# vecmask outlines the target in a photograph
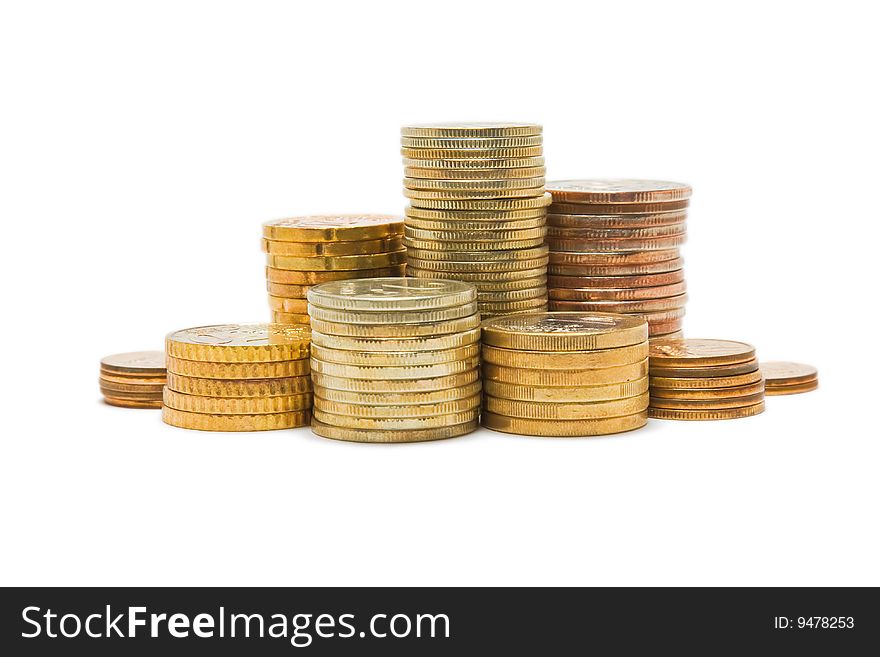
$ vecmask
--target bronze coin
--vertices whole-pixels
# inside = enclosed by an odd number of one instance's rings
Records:
[[[680,282],[667,285],[648,287],[632,288],[549,288],[549,298],[554,299],[581,301],[607,300],[622,301],[663,298],[683,294],[686,290],[686,283]]]
[[[651,377],[674,378],[687,378],[696,377],[709,379],[715,377],[728,377],[740,375],[758,371],[758,363],[755,358],[750,361],[735,364],[701,367],[657,367],[651,366],[650,373]]]
[[[688,184],[668,181],[637,179],[612,179],[584,179],[548,181],[546,187],[556,200],[578,203],[645,203],[668,202],[689,199],[693,191]]]
[[[555,288],[575,289],[580,288],[632,288],[653,287],[678,283],[684,281],[684,269],[655,274],[612,276],[559,276],[553,275],[548,277],[548,287]]]
[[[687,209],[648,214],[566,214],[547,212],[546,219],[548,225],[563,228],[618,229],[646,228],[681,224],[687,220]]]
[[[583,214],[596,215],[601,214],[605,215],[620,214],[653,214],[663,212],[684,210],[688,207],[689,201],[685,200],[657,203],[602,204],[598,203],[582,203],[558,202],[554,200],[548,208],[548,213],[559,214]]]
[[[638,264],[558,264],[552,263],[548,264],[548,274],[555,276],[584,276],[588,277],[629,276],[665,273],[679,270],[683,267],[684,261],[680,256],[671,259],[654,263]],[[613,254],[600,254],[604,256]]]
[[[766,361],[760,363],[760,368],[767,382],[768,387],[778,385],[800,384],[807,383],[814,381],[818,378],[818,373],[816,368],[810,365],[791,362],[779,361]]]

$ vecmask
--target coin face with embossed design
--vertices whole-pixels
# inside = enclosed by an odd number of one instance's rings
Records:
[[[166,339],[166,350],[169,356],[186,360],[234,363],[263,362],[293,360],[308,356],[310,330],[307,326],[272,324],[228,324],[185,329],[169,334]]]
[[[263,224],[263,236],[268,239],[282,241],[307,242],[322,242],[372,240],[387,238],[402,233],[403,219],[393,215],[352,214],[350,215],[309,215],[275,220]]]
[[[165,353],[161,351],[140,351],[115,354],[101,359],[101,369],[109,373],[120,374],[152,374],[164,376],[165,372]]]
[[[330,309],[370,311],[421,310],[459,306],[473,302],[477,297],[476,287],[469,283],[450,280],[438,280],[400,277],[393,278],[361,279],[331,282],[318,285],[309,290],[308,299],[312,305]]]
[[[519,314],[496,318],[483,322],[483,344],[510,349],[544,351],[575,351],[613,348],[641,343],[647,339],[647,324],[643,318],[605,313],[544,312]]]
[[[656,366],[665,368],[682,367],[706,367],[722,365],[730,365],[747,362],[755,358],[755,347],[746,343],[727,340],[691,338],[687,339],[660,339],[651,341],[650,360],[652,368]]]
[[[692,190],[688,184],[667,181],[632,179],[582,179],[553,181],[547,183],[547,190],[552,193],[555,201],[578,203],[652,203],[684,200],[691,196]]]

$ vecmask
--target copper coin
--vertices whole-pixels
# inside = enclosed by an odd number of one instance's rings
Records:
[[[817,368],[809,365],[791,362],[777,361],[766,361],[760,363],[760,368],[766,380],[768,387],[778,385],[800,384],[812,382],[816,380],[818,376]]]
[[[685,200],[657,203],[641,203],[617,204],[556,202],[555,199],[548,208],[548,213],[559,214],[587,214],[591,215],[634,214],[652,214],[664,212],[685,210],[688,206],[690,201]]]
[[[693,191],[689,185],[682,183],[667,181],[636,179],[579,179],[575,180],[548,181],[547,190],[553,194],[554,199],[577,203],[650,203],[675,201],[688,199]]]
[[[741,407],[722,409],[665,409],[649,407],[648,414],[649,418],[660,419],[685,420],[702,421],[732,419],[750,417],[761,413],[766,409],[763,401],[753,405]]]
[[[104,396],[104,402],[109,405],[126,408],[155,409],[161,409],[163,404],[161,399],[150,401],[142,401],[125,399],[107,396]]]
[[[634,264],[569,264],[549,263],[548,268],[548,274],[555,276],[593,277],[636,276],[672,272],[683,268],[684,260],[680,257],[670,259],[654,263]]]
[[[645,312],[635,313],[646,319],[649,323],[663,324],[678,320],[684,317],[686,312],[685,307],[656,312]]]
[[[762,381],[762,376],[760,370],[755,370],[745,374],[726,376],[716,376],[703,378],[699,377],[669,377],[651,376],[651,387],[676,390],[685,389],[716,389],[726,387],[734,387],[752,385]]]
[[[685,336],[682,330],[678,330],[668,333],[662,332],[664,333],[659,333],[654,336],[650,336],[649,339],[653,339],[654,337],[658,338],[671,337],[680,338]]]
[[[611,300],[622,301],[663,298],[683,294],[686,290],[686,283],[680,282],[667,285],[650,287],[631,288],[549,288],[549,298],[554,299],[581,301]]]
[[[673,399],[656,397],[652,395],[650,398],[650,406],[654,408],[692,410],[714,410],[732,408],[737,408],[749,406],[762,402],[764,398],[764,391],[755,394],[739,397],[712,399]]]
[[[714,388],[666,388],[655,385],[650,385],[650,393],[653,398],[696,400],[706,399],[711,400],[735,398],[762,393],[766,390],[762,379],[757,382],[743,385]]]
[[[565,265],[587,265],[614,266],[640,264],[652,264],[676,259],[680,257],[678,248],[674,248],[662,250],[642,251],[638,250],[615,253],[606,253],[584,250],[580,252],[553,252],[557,250],[551,248],[549,264],[554,265],[558,264]]]
[[[550,224],[547,229],[547,236],[554,238],[576,240],[580,239],[598,241],[623,239],[630,240],[650,240],[656,238],[668,237],[686,234],[686,223],[680,223],[671,225],[641,228],[603,228],[561,227]]]
[[[682,318],[665,322],[658,322],[647,319],[649,327],[649,335],[652,339],[671,338],[683,337],[680,335],[683,322]]]
[[[706,367],[741,363],[753,361],[755,357],[755,349],[752,345],[741,342],[726,340],[689,338],[691,339],[656,341],[651,345],[650,358],[651,365],[664,368],[677,367]]]
[[[678,210],[674,211],[646,214],[605,215],[601,214],[570,214],[548,213],[547,218],[548,225],[571,228],[615,229],[632,228],[642,228],[675,225],[685,222],[687,215],[687,210]]]
[[[813,380],[815,381],[800,384],[780,385],[766,387],[765,394],[769,396],[796,394],[812,391],[818,389],[818,380]]]
[[[588,312],[595,311],[617,313],[647,313],[682,308],[688,299],[686,294],[674,296],[658,299],[651,299],[635,301],[572,301],[554,300],[554,310],[567,311],[579,311]]]
[[[747,362],[728,365],[724,365],[704,367],[657,367],[651,366],[650,373],[651,377],[674,378],[685,378],[696,377],[700,378],[725,377],[729,377],[758,371],[758,361],[754,359]]]
[[[120,376],[125,375],[164,374],[165,368],[165,351],[140,351],[115,354],[101,359],[101,370]]]
[[[652,287],[677,283],[684,281],[684,273],[683,269],[656,274],[621,276],[599,276],[595,277],[585,276],[549,276],[548,281],[549,288],[631,288]]]
[[[567,239],[548,236],[546,242],[552,252],[586,252],[615,253],[633,251],[664,251],[676,248],[685,243],[687,238],[685,234],[649,239],[621,239],[601,240],[584,238],[580,239]]]

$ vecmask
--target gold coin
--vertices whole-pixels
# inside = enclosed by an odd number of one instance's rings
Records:
[[[763,389],[761,392],[746,396],[729,398],[703,399],[676,399],[651,396],[651,400],[650,404],[652,408],[689,410],[717,410],[731,408],[736,408],[753,405],[762,401],[764,397]]]
[[[484,410],[501,416],[546,420],[585,420],[625,416],[645,411],[648,407],[649,396],[647,392],[634,397],[604,401],[567,403],[563,402],[526,402],[493,397],[486,395],[484,401]]]
[[[445,272],[449,275],[442,276],[443,279],[474,280],[465,278],[460,274],[474,273],[491,274],[519,272],[528,272],[528,276],[541,275],[546,273],[547,256],[527,260],[491,261],[449,261],[429,259],[421,259],[413,255],[408,261],[412,266],[412,275],[418,278],[425,277],[425,271]],[[513,250],[499,253],[513,253]]]
[[[650,376],[651,387],[666,390],[674,390],[713,389],[753,385],[761,381],[762,373],[756,368],[755,370],[744,374],[725,376],[695,377],[670,377]]]
[[[306,242],[276,241],[263,238],[261,242],[263,252],[274,255],[282,255],[308,257],[374,254],[400,250],[402,243],[400,235],[384,239],[368,240],[345,242]]]
[[[448,169],[413,166],[406,166],[404,170],[404,175],[409,178],[429,180],[468,180],[472,181],[479,180],[504,180],[528,178],[543,178],[546,173],[546,167],[540,166],[509,168],[461,169],[452,168]]]
[[[759,371],[757,361],[753,359],[746,362],[734,364],[702,367],[689,366],[685,367],[659,367],[651,363],[650,370],[652,378],[655,376],[665,378],[685,378],[689,377],[710,378],[714,376],[721,377],[729,377]],[[711,387],[723,387],[721,386],[707,386]]]
[[[404,168],[414,167],[425,169],[436,169],[445,171],[456,170],[479,170],[494,169],[498,170],[541,167],[545,166],[545,158],[541,156],[514,158],[509,157],[487,158],[450,159],[438,158],[427,160],[423,159],[403,158]]]
[[[466,331],[434,337],[386,338],[363,338],[328,335],[313,331],[312,336],[312,345],[340,350],[363,352],[429,352],[453,349],[472,345],[480,341],[480,328],[475,328]]]
[[[374,393],[340,390],[315,386],[315,396],[325,400],[359,405],[382,406],[419,405],[449,402],[471,397],[479,394],[482,388],[481,382],[477,380],[465,385],[437,390],[408,392],[386,392]]]
[[[645,411],[627,416],[586,420],[539,420],[524,418],[512,418],[485,411],[481,417],[481,424],[490,429],[513,434],[554,437],[570,437],[604,435],[625,432],[643,427],[647,422],[648,415]]]
[[[133,375],[137,376],[150,375],[164,375],[165,369],[165,353],[161,351],[141,351],[116,354],[101,359],[101,370],[117,376]]]
[[[434,190],[440,193],[450,191],[459,192],[531,189],[543,187],[545,177],[534,177],[532,178],[515,178],[495,180],[490,179],[474,180],[449,180],[405,178],[403,182],[406,189],[415,190]],[[428,198],[445,198],[439,196],[428,196]]]
[[[478,242],[483,244],[475,249],[461,249],[465,250],[478,250],[492,244],[505,244],[504,248],[527,248],[525,247],[511,247],[507,245],[511,242],[515,243],[533,240],[540,240],[539,246],[543,241],[546,231],[543,226],[522,230],[510,230],[502,228],[477,230],[471,229],[431,230],[418,229],[407,225],[405,231],[405,238],[410,241],[425,240],[435,243],[445,243]],[[429,246],[420,248],[433,248]]]
[[[564,214],[547,212],[547,224],[561,228],[617,229],[644,228],[675,225],[685,223],[687,216],[687,210],[677,210],[650,214],[611,214],[607,215],[597,214]]]
[[[453,200],[445,199],[418,199],[414,205],[425,209],[471,211],[500,210],[517,210],[545,208],[549,202],[549,194],[541,194],[524,198],[466,199]]]
[[[586,301],[599,301],[603,300],[626,301],[662,298],[683,294],[686,290],[686,283],[681,282],[661,286],[634,288],[563,288],[551,289],[549,293],[550,298],[563,300]]]
[[[309,303],[320,308],[361,312],[386,312],[432,310],[466,306],[477,299],[476,288],[470,284],[452,280],[436,281],[426,281],[413,278],[399,278],[365,279],[324,283],[312,289],[309,295]]]
[[[401,146],[407,148],[443,150],[486,149],[502,149],[541,146],[543,139],[541,135],[531,135],[533,136],[479,137],[411,137],[405,136],[401,138]]]
[[[536,289],[543,289],[546,294],[546,287],[547,277],[543,275],[523,279],[479,281],[474,283],[477,287],[479,293],[489,298],[493,294],[514,293],[524,291],[530,291]]]
[[[313,420],[312,425],[312,431],[317,435],[332,439],[356,442],[379,443],[397,443],[418,442],[452,438],[472,432],[477,428],[478,424],[476,420],[456,425],[425,429],[409,430],[381,430],[348,428],[332,426]]]
[[[113,399],[120,400],[143,402],[147,402],[162,401],[162,392],[151,392],[131,393],[111,390],[101,387],[101,392],[105,397],[109,397]]]
[[[155,376],[115,375],[108,372],[102,369],[100,371],[100,381],[106,384],[113,385],[119,384],[122,385],[156,385],[160,386],[164,385],[166,378],[166,373],[163,366],[162,374]],[[163,355],[163,364],[164,362],[164,353]]]
[[[315,397],[315,410],[324,413],[347,416],[353,420],[360,418],[369,420],[388,419],[423,418],[454,415],[478,409],[482,400],[478,393],[467,398],[449,401],[421,404],[381,405],[376,406],[357,403],[338,402]]]
[[[646,264],[612,264],[608,265],[594,264],[564,264],[552,263],[548,265],[548,274],[562,276],[584,276],[595,277],[644,275],[676,271],[682,268],[684,261],[680,256],[672,259]]]
[[[199,413],[178,410],[162,406],[162,420],[168,424],[181,428],[208,431],[221,431],[232,432],[273,430],[307,426],[310,420],[311,415],[308,410],[277,413],[228,415]]]
[[[213,397],[193,395],[177,392],[166,388],[163,398],[165,406],[178,410],[199,413],[229,415],[275,413],[309,410],[312,406],[312,393],[280,396],[236,398],[230,397]]]
[[[267,280],[267,290],[271,296],[290,298],[293,299],[305,299],[308,291],[311,286],[290,284],[274,283]]]
[[[527,261],[547,257],[548,251],[547,246],[536,246],[536,247],[508,250],[482,250],[462,251],[447,253],[442,251],[407,248],[408,255],[418,260],[456,261],[469,263],[482,262]]]
[[[444,161],[464,159],[503,159],[512,160],[526,158],[539,157],[543,155],[543,149],[540,145],[536,146],[513,148],[497,148],[475,149],[466,148],[460,149],[441,149],[401,147],[400,152],[407,165],[409,160],[424,161],[440,160]]]
[[[314,357],[324,362],[366,366],[394,366],[399,367],[417,365],[430,365],[473,358],[480,355],[480,345],[475,343],[468,345],[447,350],[427,351],[412,351],[392,352],[388,351],[366,352],[352,351],[312,345],[312,353]]]
[[[166,338],[166,351],[168,355],[177,359],[218,363],[259,363],[271,361],[287,361],[305,358],[309,355],[310,332],[308,327],[283,326],[275,324],[228,324],[190,328],[170,333]]]
[[[164,385],[164,380],[156,383],[148,384],[130,384],[109,382],[101,378],[99,381],[99,385],[102,391],[106,391],[112,395],[113,393],[132,394],[161,394]]]
[[[456,222],[461,221],[484,221],[501,223],[533,219],[546,219],[546,208],[540,207],[519,210],[499,209],[477,210],[433,210],[410,205],[406,207],[407,222],[412,218],[427,220]]]
[[[763,393],[765,389],[764,382],[760,379],[759,382],[742,385],[712,388],[695,389],[691,388],[665,388],[654,385],[651,386],[651,397],[685,400],[713,400],[734,398]]]
[[[503,366],[532,369],[559,370],[599,369],[640,362],[648,356],[648,342],[644,342],[632,345],[605,349],[570,351],[554,351],[509,349],[483,344],[482,355],[484,362]],[[487,322],[484,328],[484,338],[489,335],[491,322]]]
[[[437,363],[429,365],[397,366],[360,366],[326,362],[313,358],[311,364],[312,372],[339,377],[345,377],[370,380],[381,379],[417,379],[436,378],[465,372],[477,367],[480,360],[477,356],[457,361]]]
[[[307,375],[261,379],[212,379],[191,377],[168,373],[167,389],[180,393],[208,397],[221,397],[244,398],[286,396],[293,396],[311,392],[312,388],[311,378]]]
[[[272,311],[272,321],[277,324],[294,326],[295,325],[303,325],[308,326],[310,322],[310,318],[308,314],[304,313],[290,313],[279,311]]]
[[[315,387],[349,392],[359,394],[414,393],[433,392],[451,389],[469,385],[479,381],[479,369],[475,368],[461,373],[424,379],[355,379],[313,372],[312,379]]]
[[[548,236],[565,240],[584,240],[589,242],[611,240],[647,240],[684,235],[686,231],[686,224],[682,222],[677,224],[651,227],[627,228],[608,228],[560,227],[550,224],[547,231]]]
[[[642,346],[648,336],[647,324],[641,318],[602,313],[528,313],[500,318],[484,322],[482,328],[483,345],[513,350],[523,350],[541,352],[571,352],[605,350],[634,345]]]
[[[266,268],[267,280],[272,283],[276,283],[288,285],[313,285],[336,280],[348,280],[358,278],[368,278],[398,276],[403,276],[405,269],[405,263],[389,267],[342,271],[301,271],[277,269],[270,267]]]
[[[524,237],[523,233],[531,233],[527,236],[536,236],[538,230],[542,234],[546,234],[545,221],[543,217],[535,217],[527,219],[513,221],[492,219],[488,220],[425,220],[408,216],[406,221],[405,234],[410,237],[423,238],[439,238],[452,237],[438,235],[447,232],[459,234],[457,239],[487,239],[494,233],[501,233],[510,238]],[[481,234],[485,236],[477,238]]]
[[[543,236],[524,239],[514,239],[490,241],[483,240],[479,241],[428,240],[416,239],[404,239],[404,243],[408,249],[417,250],[437,251],[446,254],[452,252],[478,252],[484,249],[490,249],[494,252],[501,250],[519,250],[543,246],[545,240]]]
[[[746,343],[727,340],[689,338],[691,339],[675,339],[659,340],[652,342],[650,352],[650,363],[652,367],[656,366],[664,368],[679,367],[705,367],[734,364],[753,361],[755,357],[755,348],[751,345]]]
[[[386,325],[415,324],[430,324],[458,319],[471,316],[478,312],[477,303],[471,302],[454,307],[406,311],[358,311],[330,309],[313,305],[309,306],[310,317],[314,320],[363,325],[381,324]]]
[[[551,387],[593,386],[627,382],[643,378],[648,375],[647,358],[642,362],[600,369],[583,369],[569,370],[547,369],[532,369],[520,367],[512,367],[497,365],[485,362],[482,365],[482,373],[484,381],[494,381],[524,385]]]
[[[766,380],[768,386],[798,384],[814,382],[818,377],[817,369],[813,366],[799,363],[778,361],[766,361],[760,363],[760,368]]]
[[[633,312],[647,321],[648,321],[650,334],[652,326],[657,326],[670,324],[684,317],[686,311],[683,306],[682,308],[656,312]]]
[[[387,238],[402,233],[403,218],[392,215],[358,215],[316,215],[295,217],[271,221],[263,224],[263,237],[273,240],[299,242],[329,242],[371,240]]]
[[[168,355],[167,360],[168,372],[190,377],[220,379],[260,379],[299,376],[309,373],[309,358],[269,362],[208,362],[179,359]]]
[[[308,314],[308,301],[305,299],[278,297],[268,295],[269,305],[272,310],[287,313],[291,313]]]
[[[478,313],[470,316],[452,320],[425,324],[383,324],[367,325],[326,321],[315,318],[312,322],[312,328],[316,331],[324,334],[363,338],[378,338],[385,337],[398,339],[416,337],[434,337],[467,331],[479,327],[480,319]]]
[[[550,287],[556,289],[601,288],[624,289],[662,286],[684,282],[684,271],[680,269],[674,271],[655,274],[619,276],[550,276],[548,282]]]
[[[541,298],[545,305],[547,301],[547,289],[545,285],[541,285],[536,287],[517,290],[487,291],[480,290],[479,295],[479,303],[495,303],[520,301]]]
[[[734,419],[753,416],[762,413],[766,407],[763,401],[759,403],[749,406],[714,410],[694,409],[665,409],[649,407],[648,412],[649,417],[657,419],[688,420],[713,420]]]
[[[546,297],[543,296],[538,298],[513,301],[499,302],[486,302],[480,301],[479,306],[481,316],[485,319],[510,314],[516,314],[522,312],[547,312],[547,304]]]
[[[307,271],[347,271],[374,268],[383,268],[404,263],[406,251],[402,249],[401,250],[384,253],[363,255],[302,257],[267,255],[267,266],[274,268]]]
[[[557,311],[576,311],[589,312],[598,311],[614,313],[647,313],[681,308],[687,303],[687,294],[680,295],[664,298],[633,301],[572,301],[554,300],[553,306]]]
[[[551,252],[550,259],[551,264],[572,265],[597,265],[604,266],[615,265],[650,264],[678,259],[680,257],[678,249],[664,249],[666,250],[648,251],[639,250],[630,252],[602,253],[593,251],[569,252]]]
[[[513,384],[494,381],[484,381],[483,388],[485,394],[494,398],[516,400],[523,402],[565,402],[572,403],[608,401],[641,395],[649,390],[649,380],[647,376],[632,381],[602,385],[590,386],[556,387],[547,387]]]
[[[548,191],[552,192],[555,200],[577,203],[649,203],[673,201],[688,199],[692,193],[691,187],[685,184],[667,181],[628,179],[583,179],[554,181],[548,184]]]
[[[765,394],[769,396],[783,395],[804,393],[818,389],[818,379],[811,382],[800,384],[793,384],[769,386],[765,389]]]
[[[112,397],[104,395],[104,402],[109,405],[126,408],[151,409],[158,409],[162,408],[162,404],[161,400],[151,401],[139,401]]]
[[[469,203],[480,200],[488,200],[493,202],[540,198],[543,193],[543,187],[531,187],[533,188],[507,189],[501,189],[486,191],[471,190],[465,191],[443,190],[419,190],[404,188],[404,196],[416,205],[425,206],[425,204],[437,202],[450,203],[461,201]]]
[[[454,279],[475,284],[479,290],[486,289],[499,289],[499,287],[508,283],[512,285],[519,281],[526,281],[546,276],[546,262],[544,266],[511,271],[499,270],[486,272],[474,269],[466,272],[459,271],[453,272],[441,270],[424,269],[416,266],[408,267],[408,274],[418,278],[441,279],[455,278]]]
[[[649,239],[625,239],[599,240],[586,238],[582,239],[564,239],[547,236],[547,243],[553,252],[574,252],[579,253],[586,252],[615,253],[633,251],[664,251],[681,246],[686,242],[686,235],[682,234],[673,236]]]
[[[666,337],[673,338],[680,338],[685,336],[682,330],[675,330],[670,332],[660,332],[655,334],[657,338],[662,338]],[[650,339],[654,339],[653,335]]]
[[[525,136],[538,135],[542,134],[542,126],[534,123],[483,122],[461,122],[455,123],[420,124],[403,126],[400,133],[404,137],[453,138],[507,138]]]
[[[689,205],[689,200],[649,203],[622,203],[618,204],[582,203],[558,202],[554,200],[548,211],[557,214],[611,215],[616,214],[655,214],[665,212],[679,211],[687,209]]]
[[[316,407],[313,413],[315,420],[332,426],[359,429],[382,430],[411,430],[453,426],[478,420],[479,415],[479,408],[443,415],[420,417],[398,417],[378,418],[354,417],[347,415],[339,415],[326,412]]]

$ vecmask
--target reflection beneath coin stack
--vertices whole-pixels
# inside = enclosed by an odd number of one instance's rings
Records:
[[[651,338],[680,336],[686,301],[686,287],[679,248],[686,239],[685,223],[691,190],[688,185],[663,181],[616,179],[550,181],[546,187],[554,199],[547,216],[549,253],[548,280],[550,309],[558,311],[602,311],[640,315],[648,321]]]
[[[318,435],[341,440],[392,443],[426,441],[463,435],[476,429],[480,403],[479,356],[480,321],[474,285],[453,281],[403,278],[384,278],[331,282],[315,286],[307,293],[312,326],[312,371],[315,399],[312,429]]]
[[[410,201],[406,213],[404,242],[407,248],[407,275],[422,278],[461,280],[477,286],[479,308],[483,318],[515,312],[547,309],[545,225],[546,206],[550,200],[544,189],[544,167],[541,126],[533,124],[501,123],[463,123],[408,126],[402,128],[402,152],[405,167],[404,192]]]
[[[405,269],[405,255],[402,243],[403,222],[401,218],[388,215],[320,215],[289,218],[268,222],[263,225],[262,249],[267,253],[266,277],[273,322],[288,324],[308,324],[306,293],[311,285],[330,281],[383,276],[402,276]]]

